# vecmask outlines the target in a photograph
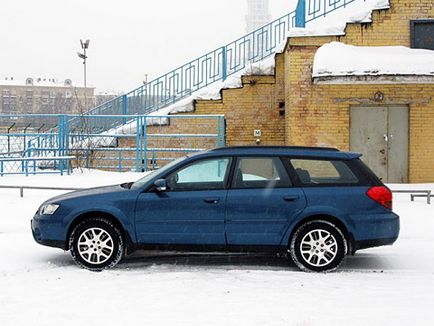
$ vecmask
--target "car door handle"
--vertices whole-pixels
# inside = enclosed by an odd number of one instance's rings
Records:
[[[216,204],[218,203],[220,199],[218,198],[205,198],[202,200],[206,203],[211,204]]]
[[[298,195],[294,195],[292,196],[284,196],[283,199],[288,202],[293,202],[298,200],[299,198],[299,196]]]

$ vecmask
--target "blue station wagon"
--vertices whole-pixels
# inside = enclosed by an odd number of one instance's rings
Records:
[[[346,256],[364,248],[394,244],[399,234],[399,217],[392,212],[392,193],[360,159],[360,154],[344,152],[329,148],[285,147],[258,147],[227,147],[199,153],[176,160],[136,182],[73,192],[50,199],[41,205],[31,222],[34,239],[40,244],[69,250],[77,264],[92,271],[99,271],[115,266],[123,257],[139,249],[196,251],[255,252],[270,252],[283,253],[290,257],[301,270],[319,272],[336,270]]]

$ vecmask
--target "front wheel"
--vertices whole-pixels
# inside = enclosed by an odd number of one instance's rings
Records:
[[[342,262],[347,252],[347,242],[341,230],[331,222],[319,220],[314,220],[301,225],[296,231],[290,242],[290,251],[292,259],[301,270],[309,272],[329,272],[337,269]]]
[[[82,267],[92,271],[101,271],[115,266],[122,258],[124,250],[124,243],[120,230],[108,220],[101,218],[89,218],[76,226],[71,235],[69,245],[72,257],[76,263]]]

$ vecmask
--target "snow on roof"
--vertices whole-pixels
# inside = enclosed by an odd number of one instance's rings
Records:
[[[316,36],[346,35],[345,34],[346,23],[368,23],[372,21],[372,10],[386,9],[390,8],[389,0],[356,0],[353,2],[348,4],[347,7],[342,7],[334,11],[329,13],[325,16],[316,19],[307,23],[305,28],[292,28],[287,36],[291,37]]]
[[[434,76],[434,51],[419,49],[412,49],[402,46],[382,46],[378,47],[356,46],[348,45],[337,42],[333,42],[324,45],[318,49],[314,59],[313,72],[313,77],[336,76],[352,76],[387,75],[411,75]]]

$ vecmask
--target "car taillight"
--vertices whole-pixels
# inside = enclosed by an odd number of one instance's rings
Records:
[[[375,201],[385,207],[391,210],[392,210],[392,201],[393,203],[392,197],[392,193],[387,187],[383,186],[375,186],[370,188],[367,192],[367,196],[368,196]]]

